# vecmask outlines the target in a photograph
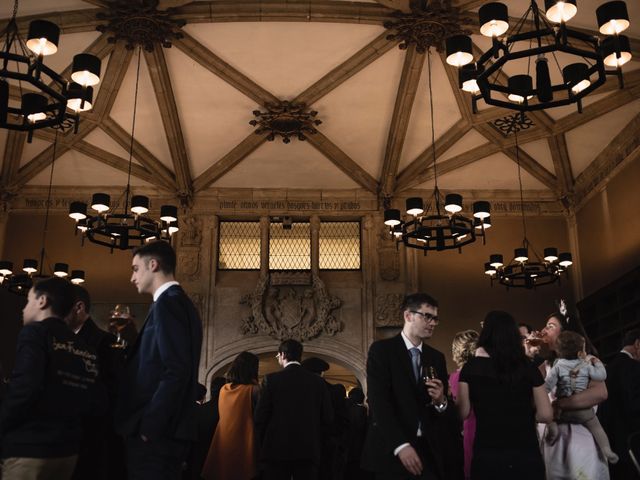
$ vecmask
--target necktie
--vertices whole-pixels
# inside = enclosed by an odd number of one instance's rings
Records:
[[[416,382],[418,382],[420,377],[421,359],[421,352],[416,346],[410,349],[412,365]]]

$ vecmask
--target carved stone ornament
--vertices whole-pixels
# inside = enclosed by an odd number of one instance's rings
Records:
[[[135,46],[140,45],[147,51],[152,52],[155,44],[160,44],[166,48],[170,48],[174,39],[182,39],[183,35],[179,30],[187,23],[183,20],[178,20],[170,18],[175,9],[171,8],[161,11],[157,9],[159,0],[113,0],[107,3],[108,7],[106,11],[101,11],[96,14],[97,19],[109,22],[105,25],[99,25],[95,28],[101,32],[109,32],[113,34],[108,38],[108,43],[115,43],[121,40],[125,40],[127,49],[132,50]]]
[[[379,243],[377,251],[378,255],[379,271],[381,279],[387,281],[394,281],[398,279],[400,275],[400,261],[399,252],[395,241],[391,236],[386,228],[381,228],[379,235]]]
[[[294,104],[288,101],[283,101],[279,103],[266,103],[267,112],[262,112],[258,110],[253,111],[253,115],[257,118],[250,121],[250,125],[259,127],[255,130],[255,134],[261,134],[269,132],[266,140],[273,141],[277,134],[281,136],[285,144],[290,143],[290,137],[296,137],[303,142],[306,138],[305,134],[314,134],[318,132],[315,126],[319,125],[323,122],[315,118],[318,112],[313,110],[307,112],[307,106],[303,103]]]
[[[202,222],[197,216],[189,215],[184,220],[180,233],[180,240],[181,246],[200,246],[202,239]]]
[[[342,323],[332,315],[333,311],[341,306],[342,300],[335,296],[330,295],[321,279],[316,275],[312,275],[312,286],[307,288],[297,286],[277,287],[271,285],[269,274],[261,276],[253,292],[243,297],[239,303],[248,306],[251,310],[251,314],[243,320],[240,331],[244,334],[265,334],[279,340],[294,339],[301,341],[309,340],[323,334],[332,336],[343,329]]]
[[[181,277],[191,281],[198,279],[200,271],[200,249],[192,247],[181,247],[178,254],[178,272]]]
[[[402,327],[404,323],[401,312],[401,306],[404,298],[404,294],[385,294],[377,297],[376,302],[376,308],[375,327]]]
[[[395,32],[387,36],[388,40],[400,40],[399,48],[403,50],[408,48],[410,44],[415,44],[417,53],[424,53],[432,46],[443,52],[445,39],[451,36],[459,34],[470,34],[471,30],[463,28],[464,25],[470,25],[474,23],[473,18],[468,14],[460,12],[460,8],[451,6],[451,0],[434,0],[428,1],[411,1],[411,13],[396,11],[392,13],[394,20],[386,21],[384,27]]]

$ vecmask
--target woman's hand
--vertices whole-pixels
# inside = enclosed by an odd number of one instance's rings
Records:
[[[603,402],[608,398],[608,394],[605,382],[592,380],[586,390],[574,394],[568,397],[557,399],[556,406],[562,410],[576,410],[590,408]]]

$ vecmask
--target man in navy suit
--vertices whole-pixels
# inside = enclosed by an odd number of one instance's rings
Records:
[[[451,480],[462,478],[462,445],[460,433],[461,429],[454,406],[448,402],[447,395],[448,377],[444,355],[423,342],[431,338],[438,323],[438,302],[427,294],[418,293],[405,297],[402,308],[404,323],[401,333],[394,337],[374,342],[369,349],[367,364],[368,397],[371,416],[371,424],[367,434],[363,456],[363,467],[375,472],[377,479],[392,480],[404,480],[416,478],[427,480]]]
[[[180,478],[182,464],[186,457],[191,441],[195,440],[197,428],[195,418],[199,363],[202,338],[202,325],[195,307],[184,291],[174,279],[176,254],[167,242],[157,241],[145,245],[134,251],[131,281],[141,293],[153,294],[153,301],[144,325],[127,358],[120,387],[118,411],[116,419],[118,431],[125,437],[129,480],[172,479]]]

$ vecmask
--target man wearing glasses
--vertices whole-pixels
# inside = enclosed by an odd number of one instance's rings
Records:
[[[462,477],[462,448],[459,423],[453,404],[449,405],[447,394],[448,377],[444,354],[423,343],[431,338],[439,322],[437,301],[427,294],[417,293],[405,297],[402,308],[404,322],[402,332],[395,337],[374,342],[369,349],[367,364],[368,397],[372,421],[367,437],[363,459],[364,466],[375,472],[377,479],[398,480],[418,478],[432,480],[454,480]]]

